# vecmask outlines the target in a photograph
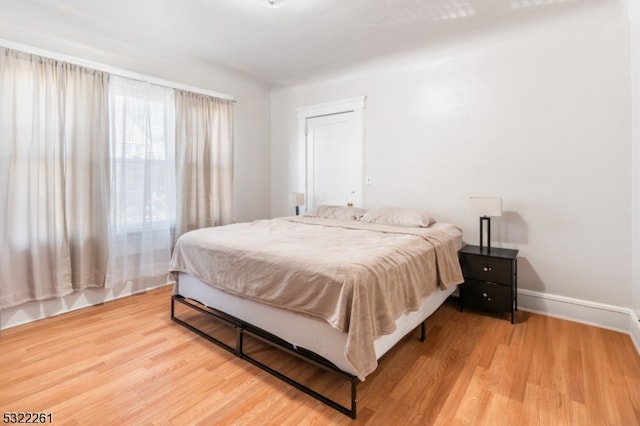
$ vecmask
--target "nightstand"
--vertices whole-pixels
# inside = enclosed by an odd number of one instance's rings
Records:
[[[473,306],[479,308],[511,313],[511,323],[514,324],[514,313],[517,309],[517,258],[518,250],[498,248],[490,248],[467,245],[458,252],[464,278],[464,283],[459,286],[461,309],[465,306]]]

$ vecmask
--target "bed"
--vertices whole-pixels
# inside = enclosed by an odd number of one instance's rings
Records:
[[[225,348],[247,359],[242,350],[242,335],[247,333],[275,343],[282,348],[339,373],[352,382],[351,407],[345,407],[283,377],[279,377],[353,418],[356,414],[355,384],[362,381],[377,368],[378,360],[409,332],[421,326],[424,339],[424,320],[438,308],[463,280],[457,256],[462,240],[461,230],[452,224],[436,223],[424,213],[402,209],[376,209],[369,211],[348,207],[320,206],[305,216],[287,217],[194,230],[181,236],[176,244],[171,265],[176,281],[172,304],[172,319],[209,338],[215,338],[174,317],[174,303],[179,302],[217,317],[237,329],[238,343]]]

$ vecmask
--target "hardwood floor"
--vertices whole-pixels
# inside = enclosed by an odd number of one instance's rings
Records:
[[[628,335],[520,311],[514,326],[504,317],[470,311],[459,312],[455,302],[446,302],[427,322],[427,340],[421,344],[417,332],[397,345],[381,362],[375,373],[358,385],[358,418],[354,421],[171,321],[169,315],[171,288],[167,287],[0,332],[0,412],[52,412],[54,424],[140,425],[145,424],[286,424],[523,425],[640,425],[640,358]],[[316,372],[314,367],[281,358],[278,352],[256,345],[255,351],[306,378],[319,387],[340,396],[346,392],[330,375]]]

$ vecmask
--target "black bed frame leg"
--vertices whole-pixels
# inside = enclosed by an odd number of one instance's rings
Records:
[[[243,348],[243,339],[244,335],[243,331],[241,327],[236,327],[236,355],[242,357],[243,353],[244,355]]]
[[[421,342],[425,342],[426,338],[426,321],[423,321],[421,324],[420,340]]]
[[[356,419],[357,407],[357,390],[356,386],[357,386],[356,378],[352,378],[351,381],[351,409],[349,412],[345,412],[348,416],[355,420]]]

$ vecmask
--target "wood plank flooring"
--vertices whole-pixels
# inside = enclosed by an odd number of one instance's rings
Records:
[[[459,312],[455,301],[447,301],[427,322],[427,341],[421,344],[417,331],[397,345],[381,362],[377,370],[358,386],[358,418],[354,421],[171,321],[169,315],[171,290],[170,286],[0,332],[0,412],[52,412],[54,424],[83,425],[203,424],[210,425],[244,424],[295,425],[299,424],[440,425],[640,425],[640,358],[628,335],[525,312],[517,312],[517,324],[511,325],[507,317],[471,311]],[[282,365],[338,397],[348,394],[336,380],[306,364],[281,360]],[[256,353],[275,361],[282,359],[278,352],[256,346]]]

